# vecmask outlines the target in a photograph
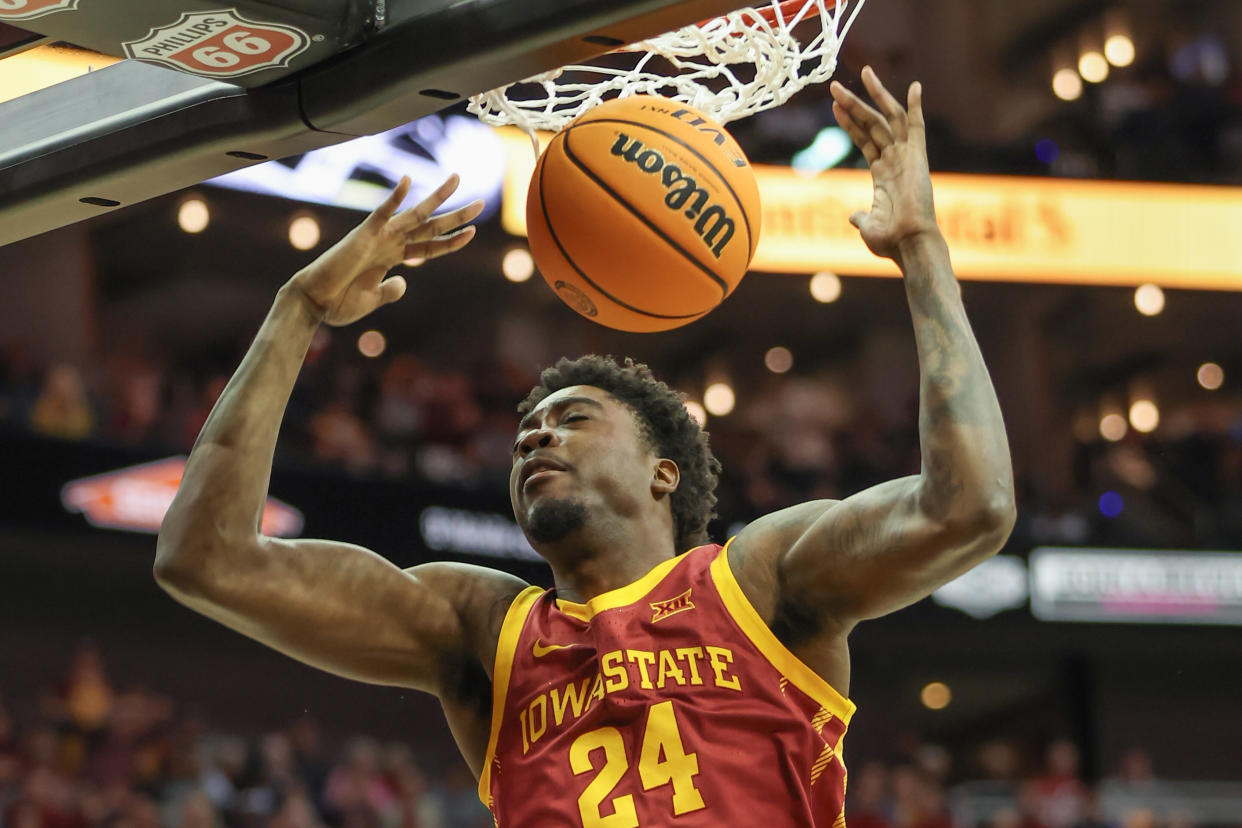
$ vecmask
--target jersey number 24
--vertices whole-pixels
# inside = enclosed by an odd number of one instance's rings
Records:
[[[601,805],[629,770],[630,764],[620,731],[612,727],[604,727],[581,734],[570,746],[570,764],[575,775],[597,771],[577,801],[583,828],[640,828],[632,793],[611,799],[612,814],[601,815]],[[679,731],[672,701],[665,701],[650,707],[638,759],[639,778],[645,791],[671,783],[673,813],[679,815],[702,809],[706,805],[693,780],[699,772],[697,753],[686,753]],[[590,755],[601,748],[604,754],[602,767],[596,768]]]

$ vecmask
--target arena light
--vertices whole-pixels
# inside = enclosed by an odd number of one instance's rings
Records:
[[[294,218],[290,223],[288,231],[289,242],[296,249],[304,251],[313,249],[320,241],[321,233],[319,223],[313,216],[301,215]]]
[[[382,333],[376,330],[369,330],[362,333],[359,337],[357,344],[358,350],[364,356],[370,358],[376,358],[383,354],[386,349],[386,339]]]
[[[1101,494],[1097,502],[1097,507],[1102,515],[1109,518],[1115,518],[1119,516],[1124,509],[1124,500],[1119,493],[1110,490]]]
[[[789,371],[793,365],[793,356],[790,350],[782,346],[776,346],[767,351],[764,358],[765,366],[771,373],[783,374]]]
[[[731,386],[724,382],[717,382],[708,386],[704,394],[704,406],[707,412],[713,416],[722,417],[732,412],[736,401],[734,392]]]
[[[1129,412],[1129,423],[1137,431],[1141,433],[1152,433],[1157,427],[1160,420],[1159,409],[1155,402],[1149,399],[1139,399],[1132,403]]]
[[[1078,72],[1070,68],[1061,68],[1054,73],[1052,81],[1052,88],[1056,96],[1060,99],[1067,102],[1079,99],[1083,93],[1083,84]]]
[[[183,201],[178,210],[178,224],[181,230],[189,234],[195,234],[200,233],[208,227],[210,220],[210,212],[207,204],[202,198],[193,197]]]
[[[1125,417],[1118,413],[1114,412],[1105,415],[1100,419],[1099,426],[1099,433],[1106,440],[1110,442],[1117,442],[1124,438],[1128,430],[1128,425]]]
[[[931,710],[942,710],[950,704],[952,695],[949,687],[944,682],[930,682],[923,687],[920,693],[920,700],[925,707]]]
[[[1224,373],[1221,366],[1213,362],[1207,362],[1198,367],[1196,377],[1199,384],[1203,389],[1214,391],[1222,387],[1224,379]]]
[[[705,427],[707,420],[707,413],[703,405],[696,401],[692,400],[685,400],[684,406],[691,418],[697,422],[700,427]]]
[[[1155,284],[1148,283],[1140,286],[1134,292],[1134,303],[1137,310],[1145,316],[1156,316],[1164,310],[1165,304],[1165,296],[1162,288]]]
[[[1097,84],[1101,83],[1108,78],[1110,71],[1109,63],[1103,54],[1093,49],[1086,51],[1080,55],[1078,62],[1078,71],[1082,78],[1090,83]]]
[[[812,297],[818,302],[825,304],[835,302],[840,296],[842,292],[842,284],[840,278],[834,273],[823,271],[815,274],[810,281],[809,288]]]
[[[812,174],[824,171],[835,167],[848,157],[853,147],[853,143],[846,132],[837,125],[820,130],[809,147],[793,154],[790,165],[797,171]]]
[[[527,282],[535,273],[535,264],[532,256],[526,248],[515,247],[507,251],[502,260],[502,272],[506,279],[515,283]]]
[[[1136,48],[1134,42],[1128,35],[1119,33],[1111,36],[1105,41],[1104,54],[1109,63],[1116,67],[1127,67],[1134,63],[1136,56]]]
[[[212,185],[309,202],[369,211],[379,204],[403,175],[411,177],[411,191],[405,203],[408,207],[438,187],[451,171],[460,177],[459,187],[440,209],[447,212],[481,198],[485,204],[484,220],[493,212],[504,177],[506,161],[499,133],[472,116],[433,114],[388,131],[307,152],[293,160],[263,162],[210,180]],[[525,148],[530,156],[529,138]]]

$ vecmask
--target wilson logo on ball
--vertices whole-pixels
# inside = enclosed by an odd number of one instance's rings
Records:
[[[286,64],[309,47],[310,39],[306,32],[288,25],[248,20],[231,8],[217,11],[185,13],[173,24],[151,29],[144,38],[123,43],[124,50],[130,58],[163,64],[179,70],[210,77],[234,77]]]
[[[687,109],[680,109],[669,114],[669,116],[695,128],[700,132],[708,135],[721,151],[733,162],[734,166],[741,168],[748,165],[747,159],[736,152],[726,138],[725,133],[695,111]]]
[[[679,166],[667,163],[662,153],[650,148],[645,148],[643,143],[619,132],[610,153],[633,164],[644,173],[660,176],[661,183],[669,191],[663,202],[672,210],[683,210],[686,218],[695,219],[694,230],[708,246],[715,257],[720,258],[734,234],[736,229],[734,220],[728,217],[724,208],[717,204],[707,206],[709,195],[694,178],[684,174]]]

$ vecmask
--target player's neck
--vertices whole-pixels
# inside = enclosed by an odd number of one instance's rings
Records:
[[[611,526],[608,531],[581,529],[544,555],[552,565],[558,598],[583,604],[599,595],[627,585],[639,579],[660,563],[674,556],[677,552],[669,527],[655,522],[628,520]]]

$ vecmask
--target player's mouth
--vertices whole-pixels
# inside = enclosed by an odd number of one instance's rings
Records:
[[[568,470],[564,464],[546,457],[540,457],[526,460],[519,473],[519,487],[524,490],[527,486],[550,478],[556,474]]]

